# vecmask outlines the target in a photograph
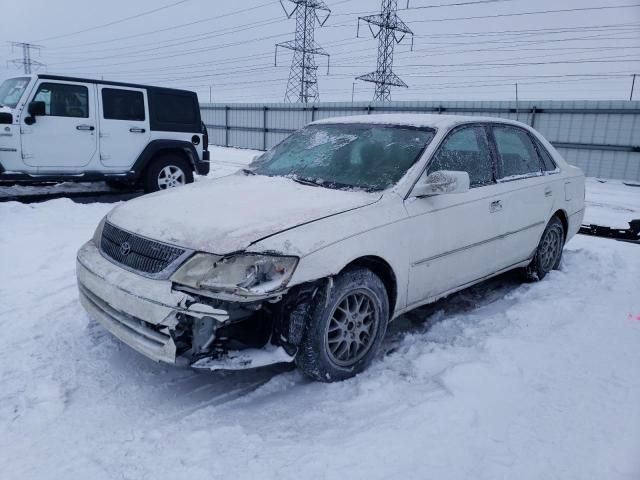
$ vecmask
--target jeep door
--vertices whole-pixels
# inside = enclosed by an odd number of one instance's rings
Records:
[[[99,85],[100,121],[99,135],[100,149],[100,163],[106,167],[118,167],[127,168],[131,167],[148,144],[150,139],[149,115],[146,89]]]
[[[89,164],[97,152],[95,85],[90,83],[69,82],[41,79],[36,85],[30,101],[45,102],[45,115],[35,117],[33,122],[26,108],[22,114],[21,123],[22,134],[21,139],[24,163],[36,167],[43,172],[69,169],[74,171]]]
[[[485,126],[478,124],[459,127],[450,132],[433,156],[424,175],[441,170],[466,171],[470,177],[470,190],[465,193],[440,194],[421,198],[409,197],[405,202],[405,207],[408,212],[411,238],[408,295],[408,306],[413,306],[479,279],[498,270],[496,263],[502,218],[502,198],[496,184],[493,157],[490,150]]]

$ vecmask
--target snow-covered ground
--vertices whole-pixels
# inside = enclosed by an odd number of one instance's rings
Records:
[[[563,266],[540,283],[522,284],[509,274],[457,294],[415,315],[421,324],[402,317],[392,327],[382,356],[364,374],[339,384],[312,384],[295,371],[278,367],[236,373],[199,373],[156,365],[117,341],[84,313],[76,297],[74,254],[112,204],[76,204],[65,198],[36,204],[0,203],[0,327],[0,479],[169,479],[320,478],[555,479],[640,479],[640,246],[578,235],[566,248]],[[220,150],[213,155],[220,161],[211,175],[233,173],[252,153]],[[613,198],[603,199],[600,214],[605,221],[618,219]]]

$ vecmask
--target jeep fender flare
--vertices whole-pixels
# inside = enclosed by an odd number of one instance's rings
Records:
[[[178,150],[183,151],[194,171],[198,173],[197,163],[199,163],[199,157],[194,145],[188,141],[174,140],[152,140],[145,148],[139,156],[131,169],[135,174],[135,178],[139,179],[144,171],[157,155],[167,151]]]

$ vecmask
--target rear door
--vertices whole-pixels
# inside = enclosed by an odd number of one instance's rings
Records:
[[[97,151],[96,110],[95,85],[90,83],[56,81],[43,79],[38,82],[30,101],[41,101],[45,103],[45,115],[37,117],[32,125],[26,125],[25,118],[29,116],[25,109],[22,115],[21,124],[22,133],[21,138],[24,162],[28,165],[38,167],[40,171],[69,169],[76,170],[89,164]]]
[[[492,129],[492,140],[497,158],[499,188],[503,194],[504,222],[502,228],[504,237],[501,242],[499,262],[505,267],[521,262],[532,256],[551,213],[555,198],[559,195],[557,182],[553,182],[560,177],[543,174],[543,162],[529,132],[516,126],[506,125],[493,125]]]
[[[106,167],[120,167],[127,168],[133,165],[140,154],[148,144],[150,139],[149,115],[146,89],[99,85],[100,115],[100,162]]]

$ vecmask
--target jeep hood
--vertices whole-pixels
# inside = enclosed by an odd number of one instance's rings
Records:
[[[219,254],[226,254],[246,249],[253,243],[270,236],[303,224],[373,203],[380,199],[381,194],[358,191],[346,191],[299,184],[290,179],[284,178],[236,174],[218,179],[201,181],[190,185],[148,195],[121,204],[108,214],[108,221],[114,225],[129,231],[152,239],[201,251]]]

